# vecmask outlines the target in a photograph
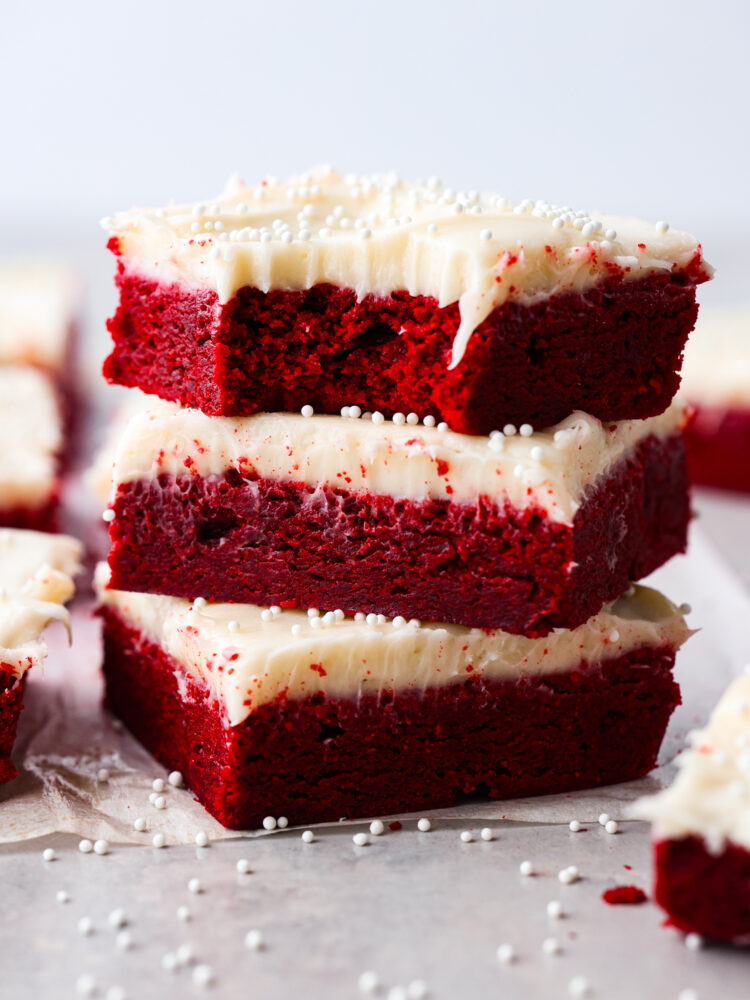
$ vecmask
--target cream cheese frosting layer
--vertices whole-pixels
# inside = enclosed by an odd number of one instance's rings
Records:
[[[520,433],[510,426],[487,437],[463,435],[436,427],[361,418],[276,413],[239,417],[216,417],[161,401],[131,420],[119,443],[114,464],[114,484],[188,474],[206,477],[236,469],[243,475],[413,499],[446,499],[461,503],[475,503],[480,497],[521,507],[536,503],[556,522],[571,523],[588,487],[605,476],[649,435],[664,437],[678,432],[685,421],[684,407],[678,401],[662,414],[649,419],[605,424],[579,411],[552,428],[534,433],[525,425]]]
[[[58,458],[63,442],[61,415],[56,392],[48,376],[32,366],[9,365],[0,367],[0,428],[2,432],[0,443],[0,509],[18,506],[34,509],[44,506],[51,498],[56,486]]]
[[[692,403],[714,407],[750,410],[750,307],[731,310],[701,311],[700,319],[686,346],[682,372],[682,393]]]
[[[709,850],[720,853],[726,840],[750,850],[750,673],[746,672],[732,683],[715,708],[706,727],[691,734],[691,748],[677,758],[680,771],[674,783],[658,795],[639,800],[632,810],[636,817],[649,820],[654,824],[654,836],[659,839],[679,839],[690,836],[704,837]]]
[[[252,605],[192,603],[181,598],[108,590],[109,569],[102,563],[95,574],[99,600],[175,659],[187,674],[207,686],[223,707],[229,725],[236,726],[261,706],[283,695],[297,700],[322,692],[330,697],[352,698],[383,692],[418,691],[461,682],[471,677],[495,681],[510,680],[575,670],[584,660],[593,665],[640,648],[679,647],[691,633],[678,609],[658,592],[644,587],[632,587],[631,592],[575,630],[558,629],[544,638],[532,639],[503,632],[371,616],[355,619],[333,611],[312,619],[306,612],[265,609]]]
[[[82,546],[77,540],[67,536],[5,528],[0,530],[0,666],[18,678],[30,667],[44,659],[48,649],[39,636],[51,621],[60,620],[69,628],[69,614],[63,606],[74,594],[73,578],[80,569]]]
[[[299,290],[323,283],[356,290],[357,295],[385,296],[397,290],[436,298],[441,308],[458,301],[460,317],[450,368],[459,364],[471,334],[495,307],[512,298],[528,303],[562,292],[583,290],[617,273],[630,280],[655,272],[685,269],[702,255],[695,237],[658,223],[577,211],[529,199],[514,205],[502,196],[448,190],[437,179],[409,184],[394,175],[342,176],[323,166],[283,183],[270,177],[255,187],[233,178],[221,195],[202,204],[172,205],[158,210],[134,209],[103,220],[103,226],[119,239],[119,250],[129,266],[165,282],[179,281],[216,291],[221,304],[230,300],[240,288]]]
[[[80,291],[77,279],[67,268],[56,264],[27,262],[28,263],[0,264],[0,364],[15,363],[36,364],[56,370],[62,369],[67,359],[71,332],[75,317]]]

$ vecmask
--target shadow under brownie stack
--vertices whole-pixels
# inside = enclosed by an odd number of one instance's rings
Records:
[[[117,447],[109,508],[111,551],[96,575],[104,627],[107,704],[163,764],[179,771],[204,806],[229,828],[255,828],[268,816],[304,823],[439,807],[472,793],[498,797],[557,792],[631,779],[650,770],[680,692],[671,674],[677,649],[690,634],[680,610],[654,590],[632,584],[685,548],[689,509],[681,403],[674,401],[684,343],[696,319],[695,287],[711,273],[694,238],[661,224],[586,215],[545,204],[450,192],[433,181],[412,186],[390,176],[343,178],[324,168],[285,184],[270,179],[253,188],[234,181],[215,203],[124,213],[105,221],[118,262],[119,308],[109,324],[115,346],[104,367],[108,379],[162,397],[130,421]]]

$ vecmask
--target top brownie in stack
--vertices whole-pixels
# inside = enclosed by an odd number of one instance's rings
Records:
[[[349,177],[322,168],[284,184],[270,179],[253,188],[235,180],[214,203],[125,212],[105,221],[118,262],[119,308],[109,324],[115,347],[104,366],[107,378],[216,415],[247,415],[260,411],[295,411],[308,404],[320,413],[338,413],[344,405],[381,413],[429,415],[462,433],[487,434],[509,423],[548,427],[580,409],[603,421],[645,418],[663,412],[677,389],[683,346],[696,318],[695,287],[712,274],[694,237],[659,223],[589,214],[530,200],[514,205],[499,197],[449,191],[434,180],[410,185],[391,176]]]

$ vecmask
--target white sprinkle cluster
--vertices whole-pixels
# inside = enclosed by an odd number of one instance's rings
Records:
[[[559,881],[563,884],[569,885],[579,880],[580,876],[579,869],[575,866],[568,866],[560,871],[558,875]]]

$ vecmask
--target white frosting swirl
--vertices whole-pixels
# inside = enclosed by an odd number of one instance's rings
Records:
[[[500,505],[509,502],[521,508],[535,503],[554,521],[570,524],[589,486],[604,478],[649,435],[664,437],[679,432],[685,420],[684,408],[678,401],[657,418],[606,424],[578,410],[555,427],[528,435],[484,437],[464,435],[432,427],[331,416],[304,416],[286,413],[258,414],[247,417],[216,417],[161,401],[131,419],[119,442],[114,463],[113,484],[153,479],[162,474],[220,475],[231,468],[265,478],[417,500],[427,498],[448,499],[460,503],[474,503],[483,496]]]
[[[73,578],[80,569],[82,546],[77,540],[67,536],[4,528],[0,530],[0,665],[18,678],[30,667],[43,660],[47,652],[46,644],[39,638],[50,621],[60,620],[69,628],[69,614],[63,606],[72,596],[74,591]]]
[[[654,836],[658,839],[679,839],[693,835],[704,838],[710,851],[721,853],[726,840],[750,850],[750,673],[745,673],[733,682],[722,697],[713,712],[706,727],[691,735],[691,748],[676,758],[681,770],[672,786],[657,795],[639,800],[633,807],[633,815],[654,823]]]
[[[583,660],[594,665],[641,648],[679,647],[691,632],[673,604],[653,589],[638,587],[575,630],[558,629],[538,640],[503,632],[438,624],[382,620],[381,625],[329,613],[315,626],[304,610],[274,612],[251,605],[195,603],[177,598],[105,589],[110,570],[102,563],[95,574],[99,599],[176,661],[187,674],[207,686],[221,705],[230,726],[238,725],[260,706],[284,694],[289,699],[301,699],[322,692],[331,697],[356,698],[367,693],[417,691],[458,683],[472,677],[498,681],[566,672],[578,668]]]
[[[57,482],[58,457],[63,443],[61,416],[56,392],[48,376],[36,368],[19,365],[0,365],[0,427],[3,431],[0,446],[0,508],[22,507],[36,509],[45,505],[51,498]]]
[[[170,206],[159,210],[134,209],[102,222],[117,239],[127,268],[167,282],[179,281],[217,291],[220,304],[228,301],[242,288],[300,290],[322,283],[355,290],[358,296],[386,296],[397,290],[436,298],[441,308],[458,301],[460,316],[450,367],[458,366],[472,332],[498,306],[511,297],[527,303],[562,292],[587,289],[615,273],[632,280],[656,271],[682,270],[700,256],[700,246],[692,235],[634,219],[588,214],[538,201],[513,205],[500,196],[448,191],[435,182],[411,184],[390,175],[343,178],[327,167],[283,183],[270,179],[253,188],[234,178],[221,195],[204,204]]]

